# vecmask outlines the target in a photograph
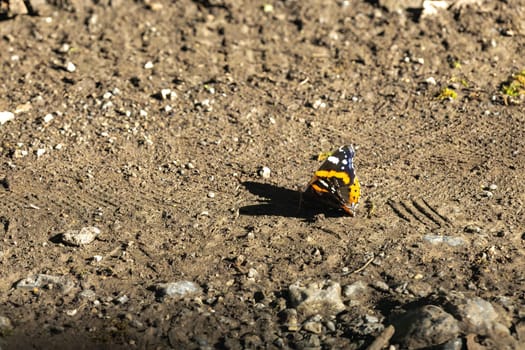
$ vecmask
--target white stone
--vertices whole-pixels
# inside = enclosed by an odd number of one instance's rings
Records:
[[[1,112],[0,113],[0,125],[2,125],[8,121],[10,121],[14,119],[14,113],[7,111],[3,111]]]
[[[48,123],[54,119],[53,115],[50,113],[49,113],[45,115],[43,119],[44,122],[47,123]]]
[[[46,149],[42,148],[40,148],[36,150],[36,156],[39,157],[46,153]]]
[[[67,62],[66,66],[66,70],[71,73],[75,72],[76,71],[76,67],[75,64],[70,61],[68,62]]]
[[[269,178],[271,174],[271,169],[269,167],[265,166],[264,166],[259,170],[258,175],[264,178]]]
[[[79,230],[71,230],[63,233],[61,238],[63,243],[76,246],[80,246],[88,244],[95,240],[95,238],[102,232],[96,227],[84,227]]]
[[[161,91],[160,93],[163,100],[165,100],[171,98],[172,90],[168,88],[164,88],[166,89],[161,89]]]

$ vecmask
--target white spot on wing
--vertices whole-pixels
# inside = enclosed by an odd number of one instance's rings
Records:
[[[339,158],[333,156],[329,156],[327,160],[331,163],[335,164],[336,166],[339,162]]]

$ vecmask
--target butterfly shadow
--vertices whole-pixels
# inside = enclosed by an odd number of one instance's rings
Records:
[[[264,198],[257,204],[244,206],[239,209],[240,215],[259,216],[275,216],[299,218],[308,221],[313,221],[316,215],[323,214],[328,217],[338,217],[343,216],[342,212],[337,210],[333,210],[324,206],[319,206],[305,199],[300,191],[285,188],[269,184],[249,181],[242,182],[242,184],[249,192],[259,197]]]

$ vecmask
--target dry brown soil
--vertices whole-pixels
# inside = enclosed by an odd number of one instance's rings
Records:
[[[499,89],[511,74],[525,68],[525,5],[522,0],[490,1],[443,10],[434,16],[422,18],[420,9],[388,10],[375,1],[274,1],[272,12],[259,1],[217,0],[143,2],[124,1],[58,2],[37,16],[19,15],[0,20],[0,111],[17,111],[14,119],[0,126],[0,314],[9,318],[13,325],[2,346],[100,348],[197,348],[276,347],[280,337],[286,347],[299,347],[301,334],[285,331],[278,316],[287,303],[286,292],[290,283],[332,280],[344,285],[360,280],[369,283],[386,282],[391,292],[375,290],[366,303],[346,310],[347,319],[368,314],[387,320],[393,310],[440,289],[460,291],[505,306],[511,333],[525,316],[525,216],[524,211],[525,117],[523,104],[505,102]],[[355,161],[362,188],[361,206],[355,218],[328,209],[319,213],[297,212],[298,194],[319,164],[314,156],[351,142],[358,149]],[[57,289],[24,290],[13,287],[21,278],[40,273],[69,276],[76,287],[66,294]],[[153,289],[154,284],[182,280],[197,282],[203,289],[202,296],[181,300],[158,300]],[[58,243],[54,237],[67,230],[96,225],[103,233],[91,244],[77,248]],[[341,317],[329,346],[369,345],[374,336],[354,334]],[[428,243],[424,235],[440,235],[463,239],[461,246]],[[78,299],[78,291],[93,289],[100,304]],[[447,85],[459,94],[455,100],[437,98]],[[264,165],[272,169],[270,178],[260,177],[257,170]],[[162,99],[161,89],[172,89],[172,96]],[[120,305],[115,299],[125,294],[130,300]],[[374,257],[373,262],[357,273],[352,273]],[[67,71],[69,61],[77,70]]]

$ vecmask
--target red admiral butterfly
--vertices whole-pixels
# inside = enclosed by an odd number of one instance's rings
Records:
[[[360,197],[360,186],[353,163],[353,159],[355,155],[355,151],[352,145],[340,147],[329,155],[319,169],[315,172],[304,193],[308,197],[312,199],[316,199],[331,207],[343,209],[349,215],[354,216]]]

